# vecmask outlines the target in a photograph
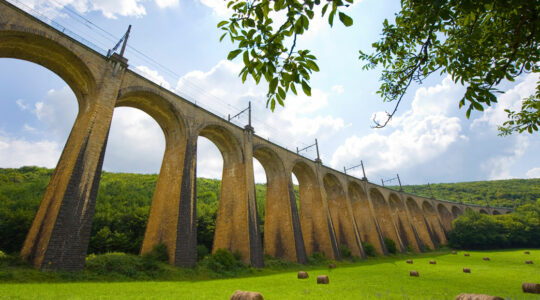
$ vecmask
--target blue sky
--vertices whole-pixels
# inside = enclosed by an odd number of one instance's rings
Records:
[[[385,18],[391,19],[400,6],[398,1],[363,0],[350,7],[346,12],[354,18],[354,25],[348,29],[338,23],[331,29],[324,19],[313,20],[309,33],[298,41],[298,47],[311,49],[317,57],[321,71],[312,76],[313,97],[289,95],[285,108],[277,108],[273,114],[265,108],[265,87],[249,82],[243,85],[237,75],[241,67],[238,61],[225,61],[226,54],[234,47],[228,42],[219,43],[220,32],[216,27],[217,23],[227,17],[226,2],[218,0],[121,0],[117,1],[59,0],[21,0],[13,3],[21,7],[28,7],[90,41],[104,51],[114,46],[129,24],[133,26],[126,55],[130,68],[219,115],[234,114],[252,101],[255,133],[291,149],[308,145],[318,138],[323,163],[340,170],[364,160],[368,179],[374,182],[400,174],[403,184],[421,184],[431,182],[454,182],[510,178],[540,178],[540,140],[537,135],[524,134],[507,137],[498,137],[496,127],[505,120],[504,108],[519,106],[519,100],[533,92],[538,77],[530,74],[521,76],[513,83],[504,83],[503,87],[507,92],[499,97],[499,103],[483,112],[474,112],[469,120],[456,106],[465,89],[448,78],[435,74],[421,86],[411,87],[396,116],[386,129],[371,129],[373,113],[393,109],[393,103],[383,103],[376,93],[380,70],[364,71],[357,50],[369,51],[370,45],[380,37],[381,25]],[[0,59],[0,167],[17,167],[25,165],[55,167],[77,113],[76,97],[62,79],[39,65],[7,58]],[[104,165],[105,171],[158,173],[165,145],[163,135],[156,122],[143,112],[128,108],[116,108],[114,115]],[[220,154],[211,142],[200,137],[198,155],[198,176],[220,178],[222,164]],[[256,181],[265,181],[263,169],[256,163]],[[245,117],[234,121],[245,125]],[[309,151],[305,156],[314,157],[314,151]]]

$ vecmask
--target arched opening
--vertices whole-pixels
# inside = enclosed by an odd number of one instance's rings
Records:
[[[299,217],[292,180],[286,172],[282,161],[276,153],[268,147],[257,147],[253,153],[255,160],[259,162],[263,169],[266,176],[266,180],[265,203],[258,202],[258,205],[265,204],[263,217],[264,219],[264,253],[271,256],[286,259],[290,261],[306,262],[304,245],[300,229],[300,224]],[[261,211],[260,207],[257,208]]]
[[[184,168],[189,168],[185,163],[185,157],[191,155],[191,149],[187,149],[187,136],[182,114],[168,100],[153,92],[138,88],[133,88],[120,91],[113,119],[105,161],[114,164],[139,149],[144,149],[126,163],[140,166],[142,172],[149,171],[144,169],[144,162],[154,155],[154,173],[159,164],[160,153],[163,153],[159,175],[154,177],[155,185],[152,196],[149,212],[147,207],[138,211],[140,220],[145,213],[148,217],[148,221],[144,229],[144,238],[139,251],[144,254],[151,251],[154,246],[161,243],[166,244],[170,263],[179,265],[180,261],[178,253],[183,251],[178,249],[179,245],[191,245],[194,238],[184,237],[180,240],[178,232],[181,215],[184,211],[181,202],[182,194],[188,191],[182,191],[184,176]],[[127,198],[124,206],[132,205]],[[119,124],[117,136],[115,125]],[[120,226],[127,226],[126,221]],[[109,153],[113,149],[117,153]]]
[[[223,171],[223,158],[217,146],[211,141],[200,135],[197,140],[196,169],[196,190],[197,198],[196,202],[197,212],[197,259],[201,260],[212,252],[214,241],[217,217],[221,188],[221,183]]]
[[[358,228],[359,233],[363,243],[369,243],[376,249],[377,253],[384,254],[381,244],[369,203],[367,196],[362,187],[357,182],[350,182],[348,189],[349,195],[351,198],[351,203],[353,212]]]
[[[488,213],[485,209],[481,209],[478,211],[482,214],[488,214]]]
[[[336,236],[338,246],[341,248],[345,247],[350,250],[353,256],[361,257],[361,251],[354,226],[353,217],[350,210],[347,197],[341,184],[335,175],[328,173],[323,178],[323,184],[326,192],[328,205],[331,216],[334,229]]]
[[[206,126],[199,131],[199,135],[205,137],[217,146],[223,159],[223,166],[221,186],[212,252],[222,249],[226,249],[232,252],[239,252],[243,261],[257,267],[264,265],[262,254],[262,243],[260,236],[256,207],[255,190],[248,190],[247,162],[243,161],[245,156],[238,138],[231,131],[220,125],[212,124]]]
[[[427,201],[424,201],[422,205],[423,210],[426,221],[431,229],[434,240],[436,247],[440,245],[445,243],[445,236],[439,221],[435,210],[431,204]]]
[[[409,197],[406,201],[407,207],[411,216],[413,225],[419,237],[421,244],[422,242],[422,247],[428,247],[433,250],[435,247],[433,236],[431,229],[422,211],[415,200]]]
[[[383,238],[387,238],[392,239],[395,243],[399,250],[401,244],[396,232],[396,229],[393,222],[391,213],[390,208],[385,200],[383,196],[375,187],[370,190],[370,195],[373,205],[378,224],[382,234]]]
[[[493,210],[492,213],[494,215],[500,215],[501,213],[497,210]]]
[[[5,52],[2,34],[0,34],[0,64],[0,168],[0,245],[0,250],[12,254],[18,254],[21,250],[54,171],[77,115],[79,106],[77,96],[64,79],[45,66],[32,62],[37,60],[23,60],[15,54],[11,55]]]
[[[461,209],[460,208],[456,206],[452,206],[452,214],[454,219],[459,217],[463,213]]]
[[[437,207],[439,214],[440,217],[445,230],[447,232],[451,230],[452,222],[453,218],[452,215],[445,205],[441,204],[440,203]]]
[[[402,242],[405,247],[409,247],[415,251],[419,253],[420,249],[416,241],[417,240],[413,231],[410,223],[407,216],[407,212],[403,203],[399,197],[395,193],[391,193],[389,198],[389,202],[390,208]]]
[[[330,224],[327,216],[324,210],[324,205],[319,184],[314,170],[306,163],[302,161],[298,161],[293,165],[292,172],[297,179],[299,185],[300,203],[299,207],[301,228],[307,255],[310,255],[317,252],[321,253],[330,258],[334,258],[335,252],[337,251],[329,233]]]

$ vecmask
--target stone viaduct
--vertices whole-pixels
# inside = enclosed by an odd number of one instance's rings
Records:
[[[0,0],[0,57],[20,59],[36,63],[56,73],[72,88],[78,100],[79,111],[75,122],[20,254],[37,268],[52,270],[79,270],[84,267],[102,166],[111,121],[115,107],[128,106],[142,110],[155,119],[163,131],[166,143],[162,164],[153,198],[141,253],[146,253],[159,243],[167,245],[171,264],[187,267],[194,266],[197,260],[196,243],[196,161],[197,137],[203,136],[215,143],[223,157],[222,183],[213,250],[224,248],[241,253],[243,261],[257,267],[263,266],[263,253],[304,264],[309,254],[320,252],[333,259],[340,259],[340,245],[346,245],[355,256],[364,257],[363,243],[370,242],[380,254],[388,253],[382,238],[393,239],[400,251],[410,248],[420,252],[426,247],[433,249],[444,243],[452,220],[469,208],[488,214],[505,214],[508,209],[473,206],[424,198],[388,189],[345,174],[308,159],[257,136],[251,127],[241,128],[207,111],[129,70],[126,60],[116,55],[107,57],[10,4]],[[264,167],[267,178],[267,200],[263,242],[259,230],[254,188],[253,157]],[[299,182],[300,205],[297,209],[292,179],[293,172]]]

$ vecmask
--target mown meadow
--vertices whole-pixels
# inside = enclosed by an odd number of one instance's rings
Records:
[[[524,250],[470,251],[470,256],[464,256],[465,251],[460,251],[454,255],[448,249],[424,254],[397,255],[388,257],[380,257],[354,262],[337,262],[336,269],[330,269],[323,264],[303,266],[298,265],[274,266],[262,269],[250,269],[238,278],[218,279],[210,279],[196,270],[185,271],[181,278],[167,280],[104,282],[98,277],[93,278],[87,277],[90,282],[78,282],[67,274],[49,274],[49,279],[53,282],[0,283],[0,299],[228,299],[236,289],[262,292],[265,299],[453,299],[456,295],[464,292],[496,295],[509,299],[540,299],[540,295],[526,294],[521,291],[521,283],[526,282],[540,282],[540,249],[530,249],[530,254],[524,254]],[[330,281],[328,285],[316,284],[316,276],[325,274],[329,276]],[[300,269],[309,272],[309,278],[301,280],[295,277]],[[419,272],[419,277],[408,276],[411,269]],[[463,273],[464,266],[471,269],[471,274]],[[525,264],[525,260],[532,260],[538,264]],[[407,264],[406,259],[412,259],[414,264]],[[429,264],[429,260],[436,260],[436,264]],[[484,261],[482,257],[489,257],[490,261]]]

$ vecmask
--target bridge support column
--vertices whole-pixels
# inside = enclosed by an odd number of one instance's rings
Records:
[[[78,115],[54,173],[46,190],[38,211],[20,253],[23,258],[29,260],[35,267],[45,270],[77,271],[84,268],[92,222],[107,138],[118,92],[127,64],[113,58],[104,65],[104,71],[102,77],[98,79],[95,92],[80,100],[79,111]]]
[[[263,267],[264,265],[261,235],[259,229],[255,195],[255,189],[253,169],[253,130],[250,128],[246,128],[243,133],[242,150],[242,161],[237,161],[229,156],[233,154],[224,154],[224,163],[222,181],[221,194],[216,224],[213,252],[219,249],[227,249],[233,252],[239,252],[242,256],[243,261],[250,264],[254,267]]]
[[[329,212],[332,218],[332,222],[336,232],[336,242],[338,246],[345,245],[350,249],[353,256],[361,257],[365,257],[361,243],[361,241],[352,212],[352,208],[350,206],[349,199],[344,193],[335,199],[328,199]]]
[[[152,203],[147,227],[141,250],[141,254],[149,253],[157,245],[161,243],[166,244],[169,257],[169,262],[177,266],[186,267],[192,267],[197,263],[196,201],[196,145],[197,137],[191,137],[186,138],[184,134],[176,133],[168,133],[165,153]]]

